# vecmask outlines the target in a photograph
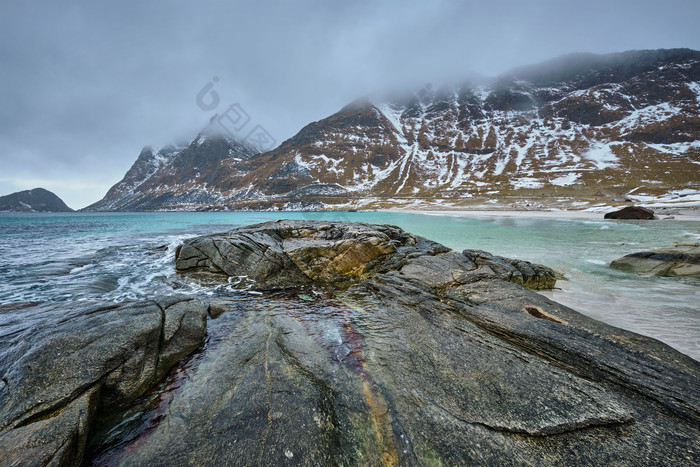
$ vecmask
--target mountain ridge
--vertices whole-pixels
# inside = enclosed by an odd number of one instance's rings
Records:
[[[314,209],[369,208],[404,206],[459,206],[488,203],[513,207],[532,203],[556,207],[587,208],[602,202],[623,201],[631,191],[658,196],[677,190],[696,190],[700,160],[700,52],[687,49],[659,49],[600,55],[568,55],[507,72],[489,82],[436,89],[429,85],[409,96],[387,100],[357,99],[329,117],[310,123],[274,149],[263,154],[221,135],[200,136],[173,157],[180,162],[167,164],[143,180],[130,195],[118,201],[113,193],[87,210]]]

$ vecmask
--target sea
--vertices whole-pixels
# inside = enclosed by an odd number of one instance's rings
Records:
[[[609,268],[611,260],[633,252],[663,247],[673,242],[700,241],[700,223],[679,221],[628,221],[553,219],[435,215],[400,212],[238,212],[230,213],[170,212],[166,213],[0,213],[0,306],[21,302],[70,302],[82,300],[104,300],[116,302],[147,299],[160,294],[185,293],[204,297],[224,292],[244,296],[256,292],[232,283],[206,287],[183,279],[174,270],[175,248],[185,240],[195,236],[225,231],[236,227],[285,218],[332,221],[352,221],[396,225],[412,233],[424,236],[455,249],[480,249],[499,255],[547,265],[563,275],[555,290],[541,293],[552,299],[600,321],[658,339],[696,360],[700,360],[700,281],[674,278],[646,277]],[[0,327],[4,316],[0,311]]]

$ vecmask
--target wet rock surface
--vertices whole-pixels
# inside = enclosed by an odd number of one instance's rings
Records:
[[[3,464],[75,464],[88,444],[84,465],[691,465],[700,463],[700,364],[658,341],[600,323],[529,290],[554,287],[556,274],[545,266],[500,257],[478,250],[455,251],[392,226],[304,221],[277,221],[190,240],[177,250],[176,265],[184,279],[209,284],[253,285],[248,291],[217,286],[207,305],[180,297],[154,303],[103,306],[84,304],[47,323],[41,320],[42,304],[0,310],[18,315],[0,340],[0,368],[5,376],[0,388],[0,458]],[[201,344],[208,312],[204,345],[164,378],[168,367]],[[139,400],[108,418],[100,417],[105,407],[117,407],[140,396]]]
[[[553,273],[545,267],[503,259],[478,251],[456,252],[393,227],[294,221],[279,221],[187,241],[177,254],[177,268],[195,277],[226,279],[226,275],[254,277],[263,293],[217,300],[217,319],[210,322],[211,339],[197,365],[152,430],[128,440],[109,459],[129,465],[473,465],[686,465],[700,462],[700,364],[657,341],[600,323],[520,286],[553,286]]]
[[[75,465],[81,462],[88,435],[97,416],[128,404],[160,380],[173,365],[203,344],[206,327],[206,307],[199,300],[181,296],[159,298],[153,301],[121,304],[81,302],[2,307],[4,322],[0,328],[0,450],[0,465]]]
[[[176,267],[179,271],[206,275],[217,274],[239,277],[244,276],[253,281],[256,288],[262,290],[311,285],[329,285],[341,287],[393,270],[401,269],[408,277],[415,272],[436,286],[471,282],[489,278],[498,278],[534,289],[552,288],[555,283],[555,272],[549,268],[527,262],[499,257],[479,250],[469,250],[459,253],[430,240],[407,233],[397,227],[351,223],[328,224],[323,222],[283,221],[245,227],[226,233],[196,238],[185,242],[176,252]]]
[[[691,242],[684,244],[676,244],[671,247],[650,251],[636,252],[617,259],[611,262],[611,267],[616,269],[644,274],[672,277],[685,277],[695,279],[700,279],[700,245],[696,242]]]

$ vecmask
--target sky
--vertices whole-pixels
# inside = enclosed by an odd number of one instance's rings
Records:
[[[234,103],[250,117],[250,125],[261,125],[280,144],[308,123],[327,117],[358,97],[376,93],[406,89],[423,84],[456,81],[476,75],[494,76],[520,66],[575,52],[607,53],[627,50],[684,47],[700,50],[699,0],[531,0],[447,1],[386,0],[206,1],[33,1],[7,0],[0,21],[0,195],[41,186],[52,191],[73,208],[81,208],[102,198],[111,185],[119,181],[145,146],[159,147],[171,142],[191,140],[216,112],[223,113]]]

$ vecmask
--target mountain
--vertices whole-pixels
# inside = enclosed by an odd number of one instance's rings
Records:
[[[42,188],[36,188],[34,189],[17,192],[4,196],[0,197],[0,212],[73,212],[73,209],[69,208],[60,198],[53,193]]]
[[[220,133],[216,127],[214,117],[206,128],[200,132],[190,144],[182,146],[168,145],[155,152],[151,147],[145,147],[122,180],[112,187],[103,199],[85,208],[88,211],[143,211],[165,209],[198,209],[206,206],[219,204],[232,198],[228,195],[230,181],[221,175],[231,173],[236,165],[260,154],[259,150]]]
[[[700,167],[700,52],[685,49],[632,51],[607,55],[577,54],[514,70],[494,79],[435,89],[428,84],[418,92],[381,99],[360,99],[319,122],[313,122],[271,152],[259,153],[241,147],[229,153],[236,143],[226,139],[195,141],[148,176],[143,159],[153,160],[152,152],[142,153],[132,169],[138,176],[123,179],[104,200],[92,206],[96,209],[302,209],[356,207],[493,205],[510,206],[537,204],[553,207],[580,208],[621,201],[632,194],[650,197],[697,191]],[[194,177],[194,167],[207,167]],[[177,159],[186,152],[191,153],[185,160]]]

